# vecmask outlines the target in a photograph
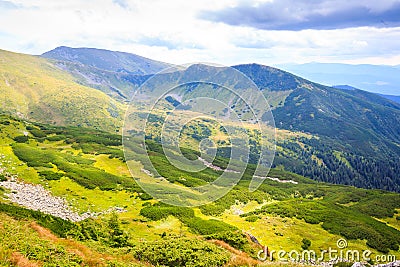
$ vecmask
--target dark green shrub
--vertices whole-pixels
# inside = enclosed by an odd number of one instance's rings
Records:
[[[38,211],[31,210],[16,206],[3,203],[0,203],[0,212],[3,212],[15,218],[20,219],[27,219],[31,218],[36,220],[38,224],[42,226],[51,230],[52,232],[61,237],[66,237],[68,232],[76,230],[77,226],[73,223],[54,216],[45,214]]]
[[[38,138],[42,138],[46,137],[46,133],[45,133],[42,131],[38,129],[31,129],[33,130],[29,130],[32,135]]]
[[[240,250],[244,250],[246,244],[247,246],[248,242],[246,235],[239,231],[223,231],[225,232],[221,232],[210,235],[204,236],[208,240],[214,239],[221,240],[233,247]]]
[[[192,232],[202,235],[208,235],[220,232],[226,231],[237,230],[237,228],[222,221],[216,220],[204,220],[200,218],[194,216],[194,212],[192,209],[185,207],[169,206],[169,205],[157,203],[151,206],[147,206],[141,209],[140,214],[145,217],[155,221],[167,218],[169,216],[173,216],[181,220],[182,223],[189,227]]]
[[[354,264],[351,262],[338,262],[333,265],[335,267],[350,267]]]
[[[169,216],[174,216],[180,219],[185,219],[185,218],[189,219],[194,217],[194,212],[192,209],[185,207],[170,206],[168,205],[158,203],[151,206],[147,206],[141,209],[140,214],[141,215],[145,217],[155,221],[163,219],[168,217]]]
[[[52,136],[48,136],[45,138],[49,141],[59,141],[64,140],[67,138],[63,135],[56,135]]]
[[[196,217],[192,218],[183,220],[183,223],[189,227],[192,232],[202,235],[209,235],[221,232],[228,231],[237,230],[237,228],[233,226],[222,221],[212,219],[208,220],[204,220],[200,218]]]
[[[16,141],[18,143],[26,143],[29,139],[29,137],[24,135],[20,136],[16,136],[14,139],[14,141]]]
[[[117,214],[115,213],[114,212],[108,222],[108,227],[110,230],[109,238],[108,239],[108,243],[110,247],[120,248],[121,247],[125,247],[130,245],[129,240],[129,236],[122,230],[120,226],[120,222]]]
[[[60,180],[64,175],[62,173],[58,173],[51,171],[40,171],[39,174],[41,177],[47,180]]]
[[[141,261],[148,262],[156,266],[169,266],[174,267],[193,266],[223,266],[229,261],[229,253],[215,245],[198,239],[178,238],[168,237],[166,236],[158,241],[141,244],[134,248],[133,253],[134,257]]]
[[[154,198],[150,195],[144,192],[145,193],[139,193],[139,197],[140,199],[145,201],[153,199]]]
[[[304,250],[308,250],[311,245],[311,241],[309,239],[303,238],[302,241],[301,248]]]
[[[245,217],[245,220],[249,222],[256,222],[259,218],[259,217],[255,215],[253,215]]]

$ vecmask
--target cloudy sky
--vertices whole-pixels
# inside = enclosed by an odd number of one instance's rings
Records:
[[[130,52],[155,59],[174,63],[203,62],[213,62],[223,64],[233,64],[255,62],[270,65],[285,63],[326,62],[360,63],[400,65],[400,0],[295,0],[197,0],[47,0],[0,0],[0,49],[33,54],[40,54],[61,45],[76,47],[93,47]]]

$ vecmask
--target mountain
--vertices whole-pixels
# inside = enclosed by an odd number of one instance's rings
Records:
[[[400,103],[400,96],[395,95],[391,95],[379,94],[378,95],[382,97],[398,103]],[[331,87],[344,90],[360,90],[356,88],[348,85],[335,85]]]
[[[84,126],[107,130],[113,132],[118,131],[121,125],[122,115],[122,105],[118,102],[98,90],[78,84],[74,81],[74,77],[56,67],[53,63],[48,60],[43,58],[0,50],[0,79],[1,103],[0,110],[6,112],[17,115],[21,118],[42,122],[61,125],[67,125]]]
[[[135,88],[132,88],[132,83],[139,84],[146,80],[149,75],[156,73],[170,66],[170,64],[160,62],[129,53],[110,51],[101,49],[87,48],[73,48],[62,46],[42,54],[42,57],[53,60],[54,64],[62,70],[66,71],[72,75],[77,83],[97,89],[118,100],[123,101],[128,101],[131,97]]]
[[[298,64],[285,64],[279,65],[280,68],[305,78],[325,85],[346,84],[358,88],[372,92],[377,93],[391,95],[400,95],[400,68],[397,66],[360,64],[359,65],[332,63],[314,63]]]
[[[360,90],[342,90],[329,87],[314,83],[281,70],[256,64],[249,64],[245,65],[233,66],[252,79],[261,90],[267,95],[271,92],[278,91],[282,91],[291,92],[285,97],[283,106],[275,108],[273,112],[277,126],[287,129],[294,129],[311,133],[321,135],[349,140],[357,128],[362,128],[367,132],[371,132],[371,138],[378,136],[382,139],[386,139],[392,142],[400,143],[400,133],[397,129],[393,130],[393,125],[398,125],[400,121],[400,105],[392,102],[368,92]],[[348,134],[343,131],[343,127],[350,127]]]
[[[400,156],[400,105],[375,94],[360,90],[341,90],[311,82],[281,70],[255,64],[233,66],[250,77],[267,96],[272,93],[285,92],[281,97],[279,106],[275,106],[272,111],[274,116],[276,127],[288,130],[309,133],[316,137],[311,139],[287,140],[277,144],[284,149],[276,151],[275,165],[281,165],[291,171],[319,180],[371,188],[378,188],[400,191],[400,165],[397,160]]]
[[[342,90],[315,83],[276,68],[255,64],[246,64],[232,67],[243,73],[253,81],[269,101],[277,128],[291,132],[295,137],[296,133],[304,133],[298,137],[279,139],[277,143],[277,152],[273,166],[280,166],[288,170],[316,180],[334,183],[354,185],[358,187],[375,188],[396,191],[400,191],[400,165],[397,159],[400,157],[400,105],[396,103],[372,93],[356,89],[352,90]],[[181,91],[174,91],[174,99],[164,99],[172,104],[178,105],[185,92],[192,98],[207,96],[218,99],[221,95],[217,95],[219,89],[199,83],[186,85],[190,78],[197,74],[196,80],[203,81],[205,76],[228,88],[239,88],[247,85],[241,83],[235,75],[227,76],[223,68],[218,68],[197,64],[183,70],[171,73],[166,73],[158,77],[156,81],[146,85],[149,89],[139,98],[142,102],[160,95],[158,84],[162,84],[170,88],[176,88],[176,84],[182,84]],[[239,91],[245,99],[257,98],[253,92]],[[220,114],[221,110],[213,110],[214,106],[209,103],[208,108],[212,114]],[[229,98],[229,103],[235,103],[234,99],[227,95],[222,94],[225,99]],[[161,137],[152,133],[153,138],[158,139]],[[243,109],[237,114],[246,113]]]
[[[201,108],[178,135],[190,145],[201,143],[203,138],[214,138],[217,155],[212,163],[204,162],[201,171],[193,172],[174,166],[170,160],[175,158],[168,146],[163,147],[158,134],[165,124],[162,116],[172,116],[169,110],[181,105],[181,93],[189,93],[189,99],[198,96],[215,97],[219,86],[197,82],[187,83],[195,74],[213,78],[220,84],[239,89],[245,99],[258,99],[237,76],[224,76],[224,69],[197,64],[180,71],[163,73],[157,83],[147,83],[143,96],[128,114],[147,119],[149,127],[144,130],[145,141],[127,147],[118,130],[122,122],[122,113],[127,110],[126,97],[152,75],[139,75],[106,70],[76,62],[64,61],[0,51],[0,240],[0,266],[265,266],[281,265],[282,256],[288,263],[290,255],[311,251],[319,252],[338,247],[343,243],[352,256],[348,256],[351,263],[337,265],[349,265],[356,260],[354,251],[371,252],[370,266],[390,267],[374,256],[387,256],[388,262],[400,257],[400,194],[391,191],[400,191],[400,128],[400,105],[375,94],[356,89],[346,90],[324,86],[275,68],[254,64],[234,66],[254,81],[269,101],[276,123],[276,155],[273,166],[257,190],[248,192],[257,167],[259,136],[254,124],[238,122],[229,126],[229,131],[239,130],[226,138],[228,131],[208,116],[202,120]],[[241,180],[225,195],[213,202],[196,207],[172,206],[155,199],[138,185],[143,180],[152,183],[155,189],[183,188],[187,193],[202,185],[217,181],[230,161],[230,146],[248,135],[251,156]],[[156,99],[161,103],[152,113],[145,113],[144,103],[162,90],[156,85],[181,84],[176,93]],[[178,145],[186,159],[194,160],[203,155],[198,146],[185,147]],[[179,116],[192,115],[186,107],[196,102],[192,101],[177,110]],[[266,263],[261,258],[266,247],[271,254]],[[322,253],[322,265],[328,265],[328,253]],[[248,115],[249,108],[240,106],[241,115]],[[153,169],[146,169],[147,159],[151,161]],[[185,199],[185,194],[174,194],[177,199]],[[218,97],[232,99],[230,94],[226,94]],[[203,105],[209,109],[218,109],[213,105]],[[181,125],[176,120],[170,126]],[[159,175],[152,173],[157,168]]]
[[[170,66],[170,64],[165,63],[153,60],[133,54],[122,52],[118,52],[101,49],[89,48],[73,48],[62,46],[42,54],[42,57],[58,60],[79,63],[91,67],[107,71],[130,74],[143,75],[156,73]]]
[[[295,133],[294,137],[278,140],[274,166],[281,166],[285,169],[317,180],[369,188],[377,188],[395,191],[400,191],[400,164],[395,159],[400,157],[400,105],[377,95],[360,90],[342,90],[315,83],[276,68],[255,64],[233,66],[254,81],[268,100],[272,110],[277,128]],[[79,62],[63,61],[3,52],[3,63],[1,72],[5,78],[2,88],[5,96],[3,109],[26,118],[43,122],[47,121],[58,124],[97,127],[115,132],[122,123],[122,110],[135,89],[148,79],[149,75],[140,75],[117,71],[125,68],[119,57],[108,57],[99,65],[92,52],[108,55],[120,54],[115,52],[92,49],[72,49],[62,47],[54,51],[90,51],[91,57],[84,57],[88,65]],[[199,73],[210,75],[228,86],[238,86],[236,82],[218,74],[222,71],[213,67],[197,64],[186,69],[160,75],[167,82],[180,76],[183,83],[194,74]],[[187,86],[194,98],[199,91],[194,90],[196,86]],[[212,88],[203,89],[213,95]],[[112,67],[105,66],[108,61]],[[71,58],[70,54],[62,58]]]
[[[382,95],[381,93],[380,97],[381,96],[388,99],[398,103],[400,103],[400,96],[388,95]]]
[[[359,89],[348,85],[334,85],[331,87],[344,90],[354,90]]]

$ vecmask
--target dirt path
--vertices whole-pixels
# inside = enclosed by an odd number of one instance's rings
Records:
[[[10,259],[13,265],[20,267],[39,267],[42,265],[37,262],[33,261],[31,261],[24,256],[18,252],[13,252]]]
[[[213,243],[225,249],[231,253],[232,254],[232,258],[230,260],[225,266],[258,266],[261,262],[258,261],[252,258],[246,253],[234,248],[225,242],[220,240],[210,240],[209,242]]]
[[[83,259],[84,263],[90,266],[106,266],[107,261],[120,260],[112,256],[105,254],[101,254],[74,240],[62,238],[56,236],[49,230],[39,225],[35,222],[31,222],[30,227],[38,233],[40,237],[59,244],[64,246],[68,251],[77,255]],[[123,261],[135,262],[138,263],[136,259],[127,255],[125,255]]]

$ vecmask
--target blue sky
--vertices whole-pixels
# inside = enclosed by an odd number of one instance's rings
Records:
[[[49,0],[0,0],[0,48],[13,51],[34,54],[40,54],[61,45],[76,47],[95,47],[130,52],[155,59],[174,63],[203,62],[214,62],[226,65],[253,62],[269,65],[287,63],[328,62],[400,65],[400,0],[383,0],[377,1],[355,0],[300,0],[296,1],[284,0],[252,0],[248,1],[236,0],[149,0],[71,0],[67,1]]]

